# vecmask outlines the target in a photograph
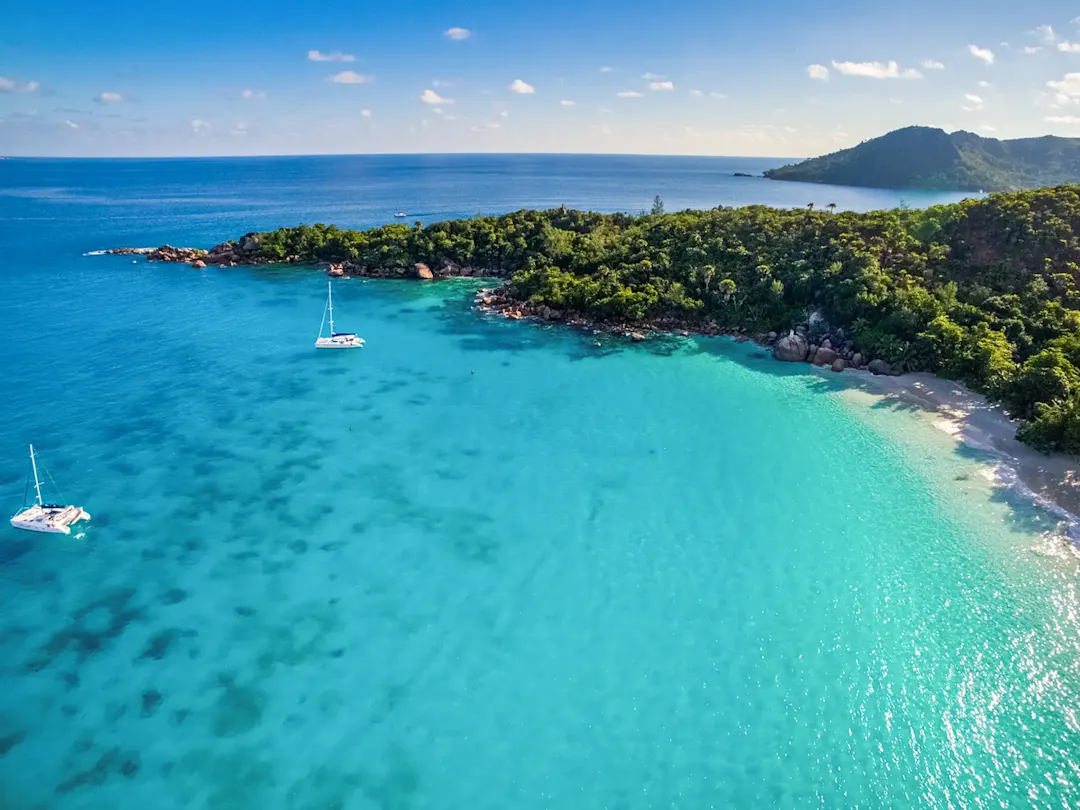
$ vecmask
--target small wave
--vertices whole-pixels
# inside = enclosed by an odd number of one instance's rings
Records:
[[[110,252],[107,250],[95,250],[93,251],[89,251],[81,255],[88,256],[106,255]]]
[[[992,468],[992,480],[997,484],[1013,492],[1022,498],[1031,502],[1043,510],[1060,519],[1061,523],[1058,530],[1080,551],[1080,518],[1050,499],[1038,494],[1024,483],[1016,469],[1005,462],[1001,462]]]

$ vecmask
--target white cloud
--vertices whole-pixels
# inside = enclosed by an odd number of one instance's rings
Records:
[[[654,81],[649,83],[649,89],[653,91],[670,91],[674,89],[674,84],[670,81]]]
[[[965,94],[964,98],[969,103],[962,107],[963,110],[969,112],[977,111],[982,109],[984,105],[983,99],[977,95],[971,94]]]
[[[807,66],[806,71],[809,77],[814,80],[828,81],[829,77],[829,71],[827,67],[819,64],[814,64]]]
[[[603,66],[599,68],[599,72],[604,73],[611,73],[614,69],[609,66]]]
[[[728,95],[718,92],[709,92],[709,97],[715,99],[726,99]]]
[[[0,92],[25,93],[32,93],[40,89],[40,84],[36,81],[20,82],[6,77],[0,76]]]
[[[1054,42],[1056,39],[1056,35],[1052,27],[1048,23],[1037,27],[1032,31],[1030,33],[1041,38],[1047,42]]]
[[[1065,105],[1077,103],[1080,99],[1080,73],[1068,73],[1059,81],[1048,81],[1046,86],[1055,92],[1055,101],[1059,104]]]
[[[875,62],[866,62],[858,63],[846,61],[842,62],[833,61],[832,64],[834,68],[844,75],[880,79],[914,79],[921,78],[922,74],[917,70],[908,68],[901,71],[896,62],[892,61],[887,63]]]
[[[503,118],[507,118],[510,116],[509,115],[508,111],[504,109],[498,114]]]
[[[969,45],[968,48],[969,53],[976,58],[983,61],[988,64],[993,64],[995,59],[994,53],[989,49],[981,48],[975,45]]]
[[[985,80],[981,80],[977,83],[980,88],[988,88],[992,86],[991,83]]]
[[[442,87],[453,87],[454,83],[446,80],[434,79],[431,83],[433,87],[437,88]]]
[[[560,105],[565,107],[574,106],[575,102],[572,100],[562,99],[564,100],[560,100]]]
[[[1080,43],[1074,43],[1066,41],[1062,41],[1057,44],[1057,49],[1062,52],[1075,53],[1080,53]]]
[[[1080,117],[1076,116],[1047,116],[1044,120],[1049,123],[1076,125],[1080,124]]]
[[[484,122],[483,126],[474,126],[469,129],[473,132],[482,132],[490,130],[497,130],[501,127],[499,122]]]
[[[372,115],[372,111],[369,109],[362,109],[360,112],[361,116],[365,118],[370,118]]]
[[[534,87],[520,79],[516,79],[509,85],[509,89],[516,94],[532,94],[536,91]]]
[[[889,97],[889,102],[895,105],[900,105],[904,103],[901,99],[893,97]]]
[[[643,94],[639,92],[635,91],[621,91],[616,94],[620,98],[640,98]]]
[[[308,60],[318,62],[355,62],[355,55],[344,53],[339,51],[327,52],[322,52],[318,50],[309,50],[307,56]]]
[[[267,93],[264,91],[254,91],[250,89],[245,89],[241,94],[242,98],[252,100],[261,100],[267,98]]]
[[[79,125],[67,119],[62,123],[66,126],[72,129],[78,129]]]
[[[248,128],[246,123],[238,122],[233,128],[229,130],[230,134],[237,136],[243,136],[248,134]]]
[[[433,90],[427,89],[422,92],[419,97],[422,102],[429,104],[436,105],[453,104],[455,100],[442,97]]]
[[[1043,49],[1038,46],[1026,46],[1022,48],[1022,53],[1026,55],[1033,55],[1038,53]]]
[[[443,32],[443,36],[444,36],[451,40],[464,40],[469,38],[472,32],[468,29],[460,27],[452,27]]]
[[[442,115],[444,111],[440,107],[436,107],[432,109],[433,114],[440,115]]]
[[[350,70],[346,70],[329,77],[330,82],[341,84],[364,84],[373,82],[373,77],[369,75],[362,75]]]
[[[695,89],[691,89],[689,92],[690,95],[694,97],[703,97],[704,93],[702,91]]]
[[[979,130],[984,132],[991,133],[996,132],[996,128],[986,123],[982,123],[979,127]]]
[[[647,71],[642,77],[644,80],[649,81],[662,79],[662,75],[652,73]]]
[[[209,128],[211,127],[210,123],[202,119],[193,119],[190,123],[192,131],[197,133]]]
[[[784,126],[783,129],[785,132],[792,133],[796,133],[799,131],[795,128],[790,126]]]
[[[929,70],[942,70],[946,67],[942,62],[931,59],[925,59],[920,63],[922,68]]]
[[[111,103],[123,101],[123,98],[121,94],[114,92],[101,92],[96,98],[95,100],[100,103]]]

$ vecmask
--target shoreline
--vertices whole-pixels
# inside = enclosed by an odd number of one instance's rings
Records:
[[[1019,423],[1008,416],[1003,409],[962,384],[924,372],[900,374],[873,373],[865,361],[858,367],[832,367],[813,362],[811,357],[801,362],[819,373],[838,374],[845,383],[870,394],[916,406],[941,418],[935,425],[961,443],[996,456],[995,484],[1013,491],[1060,518],[1064,526],[1064,532],[1074,549],[1080,552],[1080,463],[1061,453],[1047,455],[1020,442],[1015,436]],[[597,334],[616,335],[635,342],[647,341],[651,336],[668,335],[686,337],[727,337],[737,342],[753,342],[772,355],[775,343],[742,330],[726,330],[709,326],[670,322],[624,324],[592,321],[510,299],[497,287],[477,290],[472,308],[500,318],[560,325]],[[117,248],[90,252],[86,255],[143,255],[151,262],[186,263],[203,270],[208,263],[229,266],[264,263],[234,251],[233,243],[225,243],[207,251],[189,248]],[[443,267],[434,273],[425,265],[417,265],[414,272],[364,272],[348,263],[298,262],[292,257],[281,263],[307,264],[331,277],[442,279],[459,278],[503,280],[499,277],[472,268]]]
[[[998,461],[994,471],[996,484],[1032,501],[1062,520],[1063,532],[1076,551],[1080,551],[1080,471],[1075,460],[1063,454],[1044,454],[1016,440],[1015,434],[1019,423],[1008,416],[1002,408],[961,384],[926,372],[919,372],[893,376],[859,375],[858,380],[852,380],[853,386],[881,398],[914,405],[939,417],[936,426],[959,442],[995,456]]]

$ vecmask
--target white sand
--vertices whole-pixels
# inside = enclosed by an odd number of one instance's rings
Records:
[[[999,407],[960,384],[924,372],[891,377],[848,371],[844,375],[865,391],[920,406],[941,416],[939,427],[971,446],[996,454],[1003,459],[997,470],[1000,483],[1032,498],[1068,522],[1068,534],[1080,546],[1080,479],[1077,459],[1061,454],[1045,455],[1015,439],[1018,424]]]

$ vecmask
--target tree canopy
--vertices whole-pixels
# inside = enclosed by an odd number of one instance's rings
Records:
[[[815,312],[853,338],[857,349],[902,371],[929,371],[964,382],[1002,402],[1024,422],[1019,437],[1041,449],[1080,453],[1080,187],[1062,186],[916,210],[903,209],[858,213],[754,206],[668,213],[606,215],[570,210],[530,211],[418,226],[394,224],[361,232],[320,225],[295,227],[257,235],[261,261],[285,259],[349,261],[361,270],[409,269],[420,261],[435,269],[472,267],[507,279],[504,290],[512,297],[562,313],[624,323],[670,319],[686,324],[710,322],[728,330],[785,331]]]

